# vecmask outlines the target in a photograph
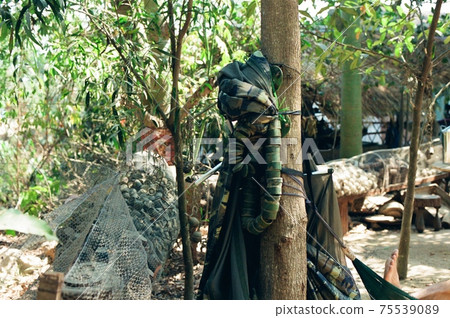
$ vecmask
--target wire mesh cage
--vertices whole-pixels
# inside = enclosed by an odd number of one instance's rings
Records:
[[[90,176],[95,180],[83,194],[71,199],[44,217],[58,237],[59,242],[56,248],[53,270],[65,274],[62,295],[63,299],[150,299],[152,294],[152,285],[162,272],[166,261],[179,233],[178,207],[175,180],[166,162],[161,157],[142,153],[136,155],[134,165],[120,168],[120,172],[115,172],[107,168],[98,169],[98,175],[93,168],[86,176],[86,184]],[[41,238],[31,237],[26,244],[28,248]]]

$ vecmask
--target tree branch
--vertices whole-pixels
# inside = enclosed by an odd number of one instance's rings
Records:
[[[169,129],[173,131],[175,121],[180,114],[180,105],[178,105],[178,83],[180,74],[181,64],[181,59],[182,47],[183,39],[187,32],[192,16],[192,10],[193,0],[189,0],[187,6],[186,20],[177,37],[175,34],[174,17],[173,4],[172,0],[169,0],[168,3],[169,24],[170,34],[171,50],[172,58],[172,76],[173,84],[171,98],[171,112],[168,121],[167,125]]]
[[[204,83],[188,98],[183,108],[184,112],[185,113],[182,113],[180,117],[180,121],[184,119],[189,113],[190,109],[191,109],[203,98],[211,93],[215,86],[215,77],[211,77],[208,81]]]
[[[444,52],[437,57],[433,60],[433,67],[437,65],[440,61],[448,55],[449,55],[450,51],[450,50],[448,50]]]
[[[123,53],[122,47],[118,45],[114,38],[110,35],[108,31],[103,28],[94,21],[95,17],[92,15],[85,9],[83,12],[85,14],[89,17],[94,26],[107,37],[108,40],[113,46],[119,55],[126,67],[128,67],[135,77],[137,81],[141,84],[147,96],[151,96],[151,91],[148,86],[144,79],[131,64],[128,60]],[[155,105],[158,111],[167,126],[168,119],[166,115],[159,105]]]
[[[173,4],[172,0],[169,0],[168,2],[168,6],[169,26],[169,33],[171,49],[171,53],[174,54],[175,54],[177,48],[176,47],[176,42],[177,44],[175,32],[174,17]]]
[[[311,31],[305,30],[304,31],[304,32],[317,37],[318,38],[325,41],[335,43],[340,46],[365,53],[369,55],[378,57],[382,59],[388,59],[397,63],[402,67],[403,67],[415,74],[417,72],[406,63],[394,57],[362,48],[348,44],[346,44],[326,38]]]
[[[434,97],[429,107],[429,113],[432,113],[432,109],[434,106],[437,100],[443,92],[447,90],[450,86],[450,82],[449,82],[444,86],[439,90],[439,91]]]
[[[181,46],[183,39],[186,34],[189,27],[190,21],[192,17],[192,12],[193,0],[189,0],[187,8],[186,19],[185,23],[184,24],[178,35],[177,44],[177,51],[179,51],[181,56]]]

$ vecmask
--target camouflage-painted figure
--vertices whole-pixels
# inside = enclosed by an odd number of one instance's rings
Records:
[[[219,91],[218,107],[227,119],[236,122],[230,138],[230,153],[225,153],[225,158],[214,197],[212,212],[209,225],[208,246],[204,271],[200,285],[200,297],[211,299],[248,299],[252,296],[252,280],[257,278],[248,275],[248,267],[257,268],[258,253],[258,234],[262,233],[276,218],[278,210],[282,184],[280,155],[281,135],[281,126],[278,117],[277,101],[275,95],[276,84],[282,76],[280,69],[270,65],[260,52],[255,52],[246,63],[234,62],[223,68],[218,75]],[[257,161],[253,153],[249,153],[246,143],[256,144],[260,138],[267,138],[260,153],[266,164]],[[230,281],[223,280],[224,277],[229,277]],[[251,156],[250,160],[246,159],[247,155]],[[250,259],[249,255],[255,256]]]
[[[209,227],[207,250],[204,269],[199,288],[199,299],[252,299],[257,298],[259,259],[259,236],[277,217],[282,187],[280,151],[282,130],[275,91],[281,85],[282,73],[280,68],[270,64],[260,52],[255,52],[246,63],[234,62],[224,67],[218,75],[219,90],[218,107],[227,119],[235,124],[230,137],[230,153],[226,153],[214,197]],[[357,298],[359,293],[353,292],[355,285],[347,284],[345,271],[342,277],[335,278],[334,282],[346,282],[342,290],[330,287],[332,298]],[[249,144],[263,144],[260,152],[249,152]],[[313,259],[310,265],[319,265]],[[333,276],[337,270],[331,270]]]

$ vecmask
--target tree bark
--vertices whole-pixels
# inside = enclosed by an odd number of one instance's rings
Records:
[[[175,152],[176,177],[178,193],[178,205],[180,224],[180,229],[182,240],[185,275],[185,282],[184,299],[189,300],[194,299],[194,288],[193,261],[190,245],[191,247],[187,215],[184,175],[184,166],[182,154],[184,145],[182,136],[180,115],[181,109],[179,102],[179,80],[181,65],[181,54],[183,39],[186,33],[191,20],[193,0],[188,1],[186,16],[184,24],[177,37],[175,34],[175,28],[173,4],[171,0],[168,3],[171,50],[172,56],[172,77],[171,112],[168,119],[166,120],[166,124],[170,130],[174,139]]]
[[[359,62],[353,67],[351,66],[353,59],[344,62],[343,67],[341,97],[341,129],[340,152],[340,158],[346,158],[351,157],[362,153],[362,112],[361,89],[361,76],[358,68]],[[343,17],[352,24],[345,33],[344,43],[357,47],[361,45],[355,33],[358,24],[353,22],[355,17],[345,13],[343,13]]]
[[[281,200],[279,213],[277,219],[262,235],[260,261],[261,259],[259,297],[263,299],[306,299],[306,226],[307,220],[304,202],[302,198],[285,196]],[[261,0],[261,38],[263,54],[268,58],[269,62],[288,66],[283,68],[284,77],[283,84],[278,91],[280,103],[284,99],[284,105],[292,110],[301,110],[301,83],[300,79],[301,59],[300,30],[298,12],[298,1],[294,0],[277,1],[273,0]],[[296,144],[287,145],[287,153],[288,161],[285,166],[298,170],[302,170],[301,157],[301,120],[299,116],[293,116],[290,131],[287,138],[295,138]]]
[[[421,73],[417,77],[418,83],[413,110],[413,123],[409,157],[409,169],[407,179],[407,190],[405,200],[405,207],[402,219],[401,232],[400,238],[398,263],[397,267],[400,279],[405,279],[407,276],[407,270],[409,254],[409,249],[411,226],[414,204],[415,182],[417,167],[420,131],[421,115],[423,99],[425,90],[430,84],[430,77],[431,65],[433,51],[432,51],[435,33],[442,3],[442,0],[437,0],[432,20],[429,31],[426,49],[426,54],[424,59]]]
[[[174,140],[175,153],[176,178],[178,194],[178,205],[180,225],[180,231],[182,239],[184,266],[185,275],[184,298],[186,300],[190,300],[194,299],[194,285],[193,264],[193,260],[191,248],[191,244],[187,214],[185,188],[185,184],[183,168],[183,161],[182,154],[183,144],[180,127],[177,127],[177,131],[172,132]]]
[[[404,87],[402,84],[401,90],[400,109],[398,121],[399,125],[398,127],[399,129],[399,147],[402,147],[403,145],[403,141],[405,133],[405,124],[404,126],[405,120],[405,101],[404,94],[405,96]]]

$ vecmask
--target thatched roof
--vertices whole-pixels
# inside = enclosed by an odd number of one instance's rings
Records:
[[[410,89],[412,99],[414,95],[413,91],[417,84],[413,76],[406,78],[406,72],[390,61],[384,61],[384,69],[376,67],[371,75],[362,74],[362,104],[364,117],[371,116],[379,117],[392,116],[400,111],[402,94],[402,89],[406,92]],[[303,69],[302,98],[305,109],[314,103],[318,105],[321,111],[331,119],[338,119],[340,110],[341,70],[336,67],[328,67],[326,79],[314,73],[314,68],[310,65],[304,64]],[[448,59],[443,58],[433,69],[432,73],[433,89],[439,89],[450,81],[450,69]],[[448,50],[448,45],[444,45],[443,38],[436,38],[436,51],[435,55],[438,56]],[[378,58],[372,57],[367,57],[362,63],[364,65],[377,65]],[[374,77],[383,73],[385,74],[385,85],[380,85]],[[408,103],[409,96],[405,93],[403,97],[406,106]],[[419,56],[417,61],[412,62],[417,65],[421,65],[422,57]],[[427,97],[432,97],[429,93]]]

